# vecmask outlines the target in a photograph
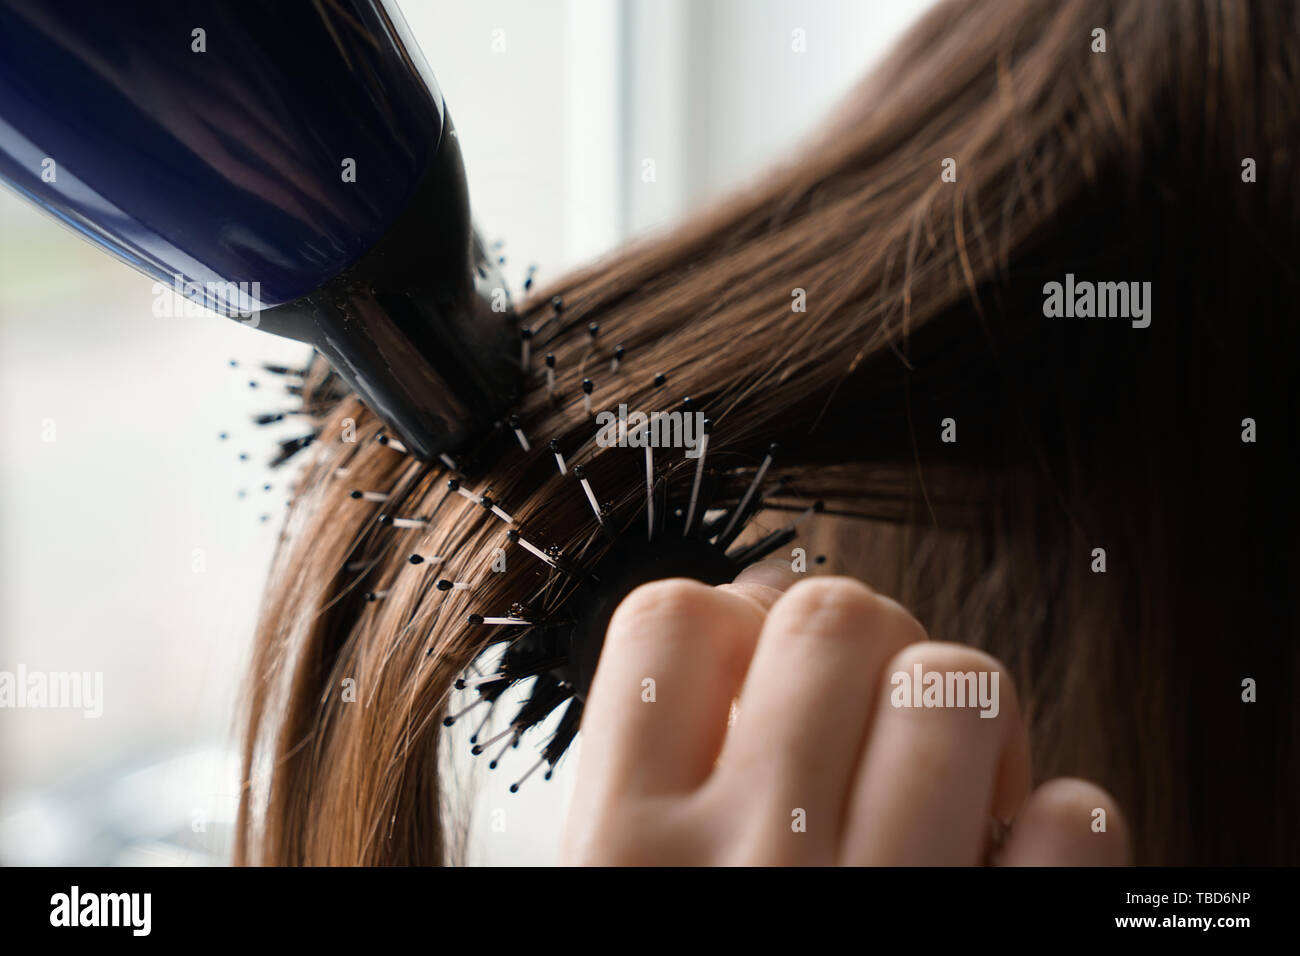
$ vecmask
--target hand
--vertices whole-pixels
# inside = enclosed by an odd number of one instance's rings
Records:
[[[1129,858],[1127,829],[1111,796],[1093,784],[1073,779],[1050,780],[1032,792],[1028,735],[1007,669],[991,656],[964,645],[929,641],[921,625],[900,605],[850,578],[817,577],[794,585],[784,565],[764,562],[717,588],[681,578],[637,588],[620,605],[611,621],[585,710],[577,781],[563,840],[562,863],[601,865],[976,865],[1120,865]],[[974,673],[975,692],[965,702],[930,688],[930,701],[949,705],[924,707],[926,678],[913,690],[914,676]],[[1001,846],[995,834],[1012,825]]]

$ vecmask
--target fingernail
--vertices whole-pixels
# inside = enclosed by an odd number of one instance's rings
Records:
[[[779,560],[765,560],[746,567],[735,578],[734,583],[741,584],[757,584],[767,586],[779,591],[785,591],[794,581],[794,575],[788,562]]]

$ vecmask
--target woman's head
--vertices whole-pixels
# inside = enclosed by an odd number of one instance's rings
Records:
[[[1089,775],[1116,795],[1133,821],[1140,861],[1229,862],[1294,858],[1295,836],[1280,820],[1274,795],[1294,785],[1296,721],[1278,705],[1297,678],[1291,604],[1295,512],[1282,484],[1296,310],[1296,97],[1300,26],[1286,4],[1221,2],[962,2],[940,3],[839,111],[814,148],[707,215],[559,281],[523,308],[535,335],[533,373],[516,412],[531,450],[502,428],[462,463],[465,487],[494,499],[535,543],[592,565],[608,547],[587,497],[546,446],[556,438],[570,466],[582,465],[617,529],[645,529],[645,459],[636,449],[600,447],[581,384],[592,380],[591,409],[678,410],[685,396],[713,422],[707,461],[717,503],[734,506],[744,495],[770,442],[781,444],[763,483],[768,508],[754,523],[769,530],[818,499],[828,512],[803,527],[807,550],[906,603],[934,636],[990,649],[1014,670],[1030,718],[1039,772]],[[508,614],[514,605],[571,615],[577,589],[505,538],[509,525],[447,487],[448,469],[419,463],[377,442],[379,423],[318,367],[306,387],[321,426],[276,562],[255,653],[239,858],[253,862],[438,863],[458,853],[439,783],[439,740],[454,682],[496,634],[466,624],[469,613]],[[656,484],[689,493],[696,461],[672,449],[656,456]],[[1080,316],[1085,282],[1116,311],[1129,291],[1126,316]],[[1245,678],[1274,684],[1255,705],[1241,702]],[[377,521],[380,514],[425,518],[409,529]],[[553,395],[537,356],[556,356]],[[351,490],[385,492],[384,503],[352,499]],[[617,373],[609,369],[615,344],[625,348]]]

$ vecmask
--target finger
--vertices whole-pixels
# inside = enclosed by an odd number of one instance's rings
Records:
[[[1127,824],[1113,797],[1099,787],[1086,781],[1068,778],[1058,778],[1044,784],[1034,791],[1015,821],[1005,846],[994,862],[999,865],[1016,866],[1120,866],[1131,862],[1131,840]]]
[[[1005,826],[1017,818],[1032,788],[1032,757],[1027,723],[1019,709],[1018,696],[1009,675],[1000,679],[1001,706],[1013,708],[1004,724],[1003,746],[996,771],[989,813]]]
[[[770,822],[772,837],[758,842],[773,851],[775,861],[812,860],[831,852],[838,842],[847,791],[859,759],[877,692],[876,676],[884,663],[907,644],[925,640],[925,630],[900,606],[852,578],[826,577],[796,583],[772,608],[764,624],[750,670],[741,692],[738,717],[719,760],[717,787],[733,796],[742,791],[755,818]],[[801,810],[801,829],[790,825]]]
[[[672,579],[639,586],[624,599],[612,616],[584,711],[578,786],[607,797],[612,793],[660,794],[691,790],[711,773],[725,730],[731,702],[742,682],[765,614],[757,600],[691,580]]]
[[[1007,724],[1008,738],[1002,752],[995,776],[993,795],[989,811],[991,818],[985,832],[984,848],[980,856],[981,861],[989,863],[994,855],[1000,852],[1011,824],[1021,812],[1032,785],[1032,764],[1027,722],[1023,719],[1017,719]]]
[[[716,586],[719,590],[738,595],[754,602],[765,613],[795,581],[797,577],[786,561],[762,561],[749,566],[742,570],[732,582]]]
[[[844,862],[856,865],[971,865],[982,860],[990,814],[996,800],[1002,808],[1018,802],[1027,784],[1028,759],[1015,689],[1003,665],[985,653],[963,645],[933,642],[909,646],[889,661],[882,672],[872,732],[854,784],[843,848]]]

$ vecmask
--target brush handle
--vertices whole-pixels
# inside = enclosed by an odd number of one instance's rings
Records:
[[[415,453],[426,459],[469,438],[505,408],[519,376],[514,316],[502,282],[473,228],[460,149],[441,92],[395,7],[383,0],[283,0],[279,2],[0,0],[0,178],[29,200],[141,272],[222,314],[315,345]]]

